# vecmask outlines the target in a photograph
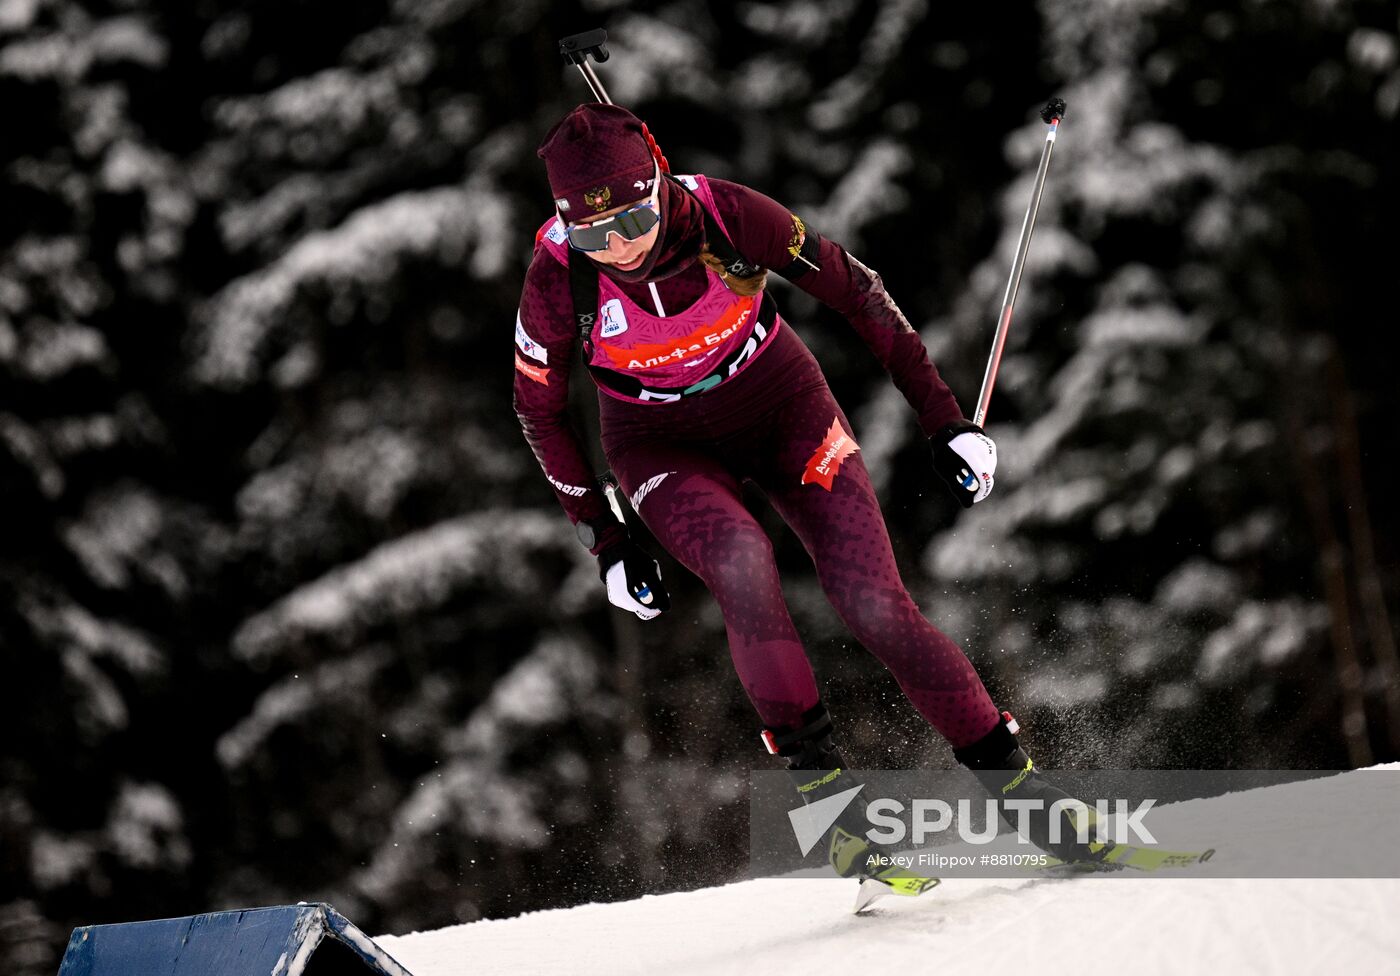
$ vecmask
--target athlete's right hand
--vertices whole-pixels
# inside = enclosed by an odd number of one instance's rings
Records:
[[[960,420],[944,426],[929,439],[933,451],[935,471],[965,509],[986,499],[993,489],[997,460],[996,445],[980,426],[965,420]]]
[[[633,612],[642,620],[648,620],[671,608],[669,594],[662,582],[660,568],[656,560],[629,540],[625,540],[599,553],[598,558],[601,579],[605,582],[609,601],[618,608]]]

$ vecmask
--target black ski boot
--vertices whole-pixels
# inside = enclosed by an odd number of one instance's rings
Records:
[[[849,779],[847,763],[839,748],[832,740],[832,724],[825,706],[820,702],[803,714],[795,726],[782,730],[764,730],[762,737],[769,752],[784,758],[795,789],[804,804],[809,805],[858,785]],[[859,876],[865,866],[864,859],[872,848],[862,835],[867,828],[852,806],[848,806],[833,825],[826,839],[829,861],[838,874],[845,877]]]
[[[849,775],[849,768],[839,748],[832,740],[832,724],[825,706],[820,702],[803,714],[796,725],[786,730],[764,730],[761,736],[769,752],[787,760],[788,771],[799,797],[808,805],[858,786]],[[863,888],[855,910],[861,912],[876,896],[864,888],[867,881],[878,891],[917,896],[937,884],[939,879],[924,877],[900,866],[880,862],[877,858],[894,852],[865,838],[869,826],[852,803],[844,809],[824,838],[829,862],[838,875],[862,879]]]
[[[998,804],[999,814],[1007,826],[1017,829],[1018,814],[1004,805],[1005,800],[1039,799],[1043,802],[1039,810],[1025,813],[1026,829],[1022,836],[1042,850],[1065,862],[1087,865],[1101,864],[1108,850],[1105,844],[1094,843],[1092,828],[1087,843],[1078,840],[1075,808],[1060,811],[1059,841],[1052,844],[1050,810],[1055,801],[1072,799],[1068,794],[1051,784],[1035,766],[1016,738],[1019,727],[1009,712],[1002,712],[1002,719],[993,730],[976,743],[953,751],[957,761],[971,771]],[[1089,828],[1093,825],[1094,810],[1088,807]]]

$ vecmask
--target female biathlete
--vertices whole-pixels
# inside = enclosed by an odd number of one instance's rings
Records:
[[[764,284],[771,270],[844,315],[889,372],[931,442],[934,470],[965,507],[984,501],[993,489],[997,447],[982,429],[968,421],[878,275],[775,201],[743,185],[702,176],[673,177],[642,122],[624,108],[602,103],[579,105],[551,130],[539,148],[554,199],[555,216],[541,228],[526,278],[516,326],[514,401],[526,438],[584,545],[596,556],[610,602],[648,620],[670,607],[657,562],[631,541],[600,491],[567,416],[568,376],[577,349],[598,387],[602,448],[621,489],[658,542],[705,583],[722,609],[735,670],[766,728],[762,740],[793,769],[807,801],[845,789],[839,774],[845,767],[809,662],[784,602],[771,542],[741,501],[741,481],[754,481],[808,549],[826,596],[855,637],[890,670],[914,706],[1000,799],[1059,798],[1017,743],[1013,719],[998,710],[962,649],[923,617],[902,583],[879,506],[852,431],[811,352],[782,318]],[[838,821],[827,846],[832,863],[841,874],[868,876],[868,844],[853,826]],[[1074,859],[1093,859],[1088,849],[1061,843],[1054,853]],[[1047,847],[1046,822],[1032,823],[1031,838]],[[880,878],[901,890],[918,889],[917,879]]]

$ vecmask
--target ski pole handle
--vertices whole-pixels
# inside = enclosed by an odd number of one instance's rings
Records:
[[[599,63],[607,61],[610,56],[606,46],[607,34],[605,29],[600,28],[568,36],[559,40],[560,52],[566,63],[571,63],[578,67],[598,102],[614,104],[588,59],[590,55]]]
[[[619,500],[622,495],[616,477],[612,472],[608,471],[598,478],[598,483],[611,510],[619,522],[626,524],[626,519]]]
[[[1005,294],[991,353],[985,371],[973,420],[980,427],[984,427],[989,404],[1010,326],[1014,306],[1034,225],[1059,124],[1065,113],[1066,105],[1061,98],[1052,98],[1041,113],[1041,118],[1048,126],[1031,199],[1023,224],[1019,242]]]

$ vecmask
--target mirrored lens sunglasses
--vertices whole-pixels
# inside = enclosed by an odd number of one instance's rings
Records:
[[[626,241],[635,240],[651,231],[660,220],[653,199],[609,217],[584,225],[573,225],[566,228],[567,237],[571,246],[580,251],[602,251],[608,249],[608,235],[616,233]]]

